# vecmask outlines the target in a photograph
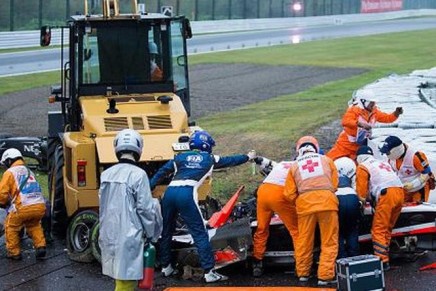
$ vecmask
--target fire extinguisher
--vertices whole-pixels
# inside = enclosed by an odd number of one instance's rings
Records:
[[[156,256],[156,250],[152,243],[148,242],[144,245],[143,272],[143,279],[138,282],[138,287],[142,289],[150,289],[153,287],[154,275],[154,268]]]

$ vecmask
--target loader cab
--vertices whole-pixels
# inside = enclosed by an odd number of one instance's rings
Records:
[[[79,22],[77,26],[78,41],[74,51],[74,55],[77,67],[79,93],[92,94],[97,91],[105,90],[108,85],[127,93],[141,91],[172,90],[175,78],[180,79],[180,72],[185,77],[184,70],[185,66],[183,62],[173,61],[181,57],[184,62],[183,42],[170,40],[171,27],[177,31],[177,21],[111,21]],[[153,79],[153,69],[156,65],[162,70],[163,76],[159,79]],[[180,84],[176,85],[182,88],[186,87],[186,79]]]
[[[64,95],[68,97],[63,100],[69,103],[66,107],[69,111],[66,115],[65,124],[69,124],[73,131],[80,130],[81,125],[79,100],[81,96],[89,96],[139,94],[166,92],[173,92],[180,97],[187,113],[190,117],[189,85],[186,40],[191,37],[189,22],[185,17],[167,17],[161,14],[140,15],[135,18],[128,17],[115,19],[108,19],[100,17],[88,17],[84,15],[73,16],[68,24],[70,48],[69,53],[69,61],[64,66],[66,80],[62,80]],[[41,39],[43,39],[43,30],[41,30]],[[155,70],[159,71],[156,78]]]

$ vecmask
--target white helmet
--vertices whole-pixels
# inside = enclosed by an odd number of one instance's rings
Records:
[[[143,143],[143,139],[141,135],[136,131],[132,129],[124,129],[118,133],[114,140],[114,146],[116,155],[119,160],[123,153],[132,153],[136,161],[139,160],[142,153]]]
[[[376,100],[374,98],[374,94],[373,90],[369,89],[363,89],[358,92],[358,96],[356,96],[355,101],[354,101],[357,106],[363,109],[365,109],[369,110],[368,106],[369,106],[371,102],[374,102],[375,104]]]
[[[158,54],[158,48],[156,44],[157,43],[155,43],[151,41],[149,43],[149,53],[152,54]]]
[[[357,104],[357,100],[356,91],[353,91],[352,96],[352,97],[348,102],[348,106],[358,105]]]
[[[303,136],[297,141],[296,146],[296,151],[298,152],[298,156],[301,156],[307,152],[318,153],[320,149],[319,144],[316,138],[312,136]]]
[[[351,159],[347,157],[342,157],[335,160],[334,163],[338,171],[338,174],[341,175],[345,176],[351,179],[355,176],[356,172],[356,166],[355,162]]]
[[[10,148],[3,152],[3,154],[0,161],[1,164],[6,166],[8,167],[11,165],[9,164],[8,166],[8,160],[14,160],[18,158],[23,158],[21,153],[18,149],[12,148]]]

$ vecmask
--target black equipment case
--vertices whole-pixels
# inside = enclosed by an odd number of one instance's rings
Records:
[[[382,262],[379,257],[372,255],[362,255],[339,259],[336,262],[337,283],[338,290],[343,291],[358,291],[381,290],[385,290],[385,284],[383,266]]]

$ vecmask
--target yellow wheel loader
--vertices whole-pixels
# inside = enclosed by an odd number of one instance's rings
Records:
[[[99,254],[98,250],[92,250],[92,238],[97,249],[97,235],[91,236],[92,230],[98,229],[99,179],[101,172],[117,162],[113,146],[113,139],[120,130],[127,128],[136,129],[144,138],[144,149],[139,162],[150,178],[167,161],[173,158],[176,152],[188,149],[188,137],[197,127],[189,121],[190,105],[187,50],[186,40],[192,37],[189,20],[182,16],[173,17],[155,13],[137,12],[137,1],[132,1],[132,12],[121,13],[118,1],[101,1],[101,14],[89,13],[86,0],[84,15],[74,15],[67,22],[66,26],[60,27],[61,37],[61,85],[52,86],[50,102],[60,102],[60,111],[49,112],[48,149],[49,186],[51,209],[51,229],[53,234],[66,235],[67,245],[71,259],[87,263]],[[41,29],[41,46],[50,45],[52,28],[44,25]],[[199,200],[205,200],[210,191],[210,180],[203,184]],[[159,196],[163,191],[165,186],[158,186],[152,195]],[[68,44],[64,43],[64,36],[68,36]],[[68,57],[63,58],[67,51]]]

